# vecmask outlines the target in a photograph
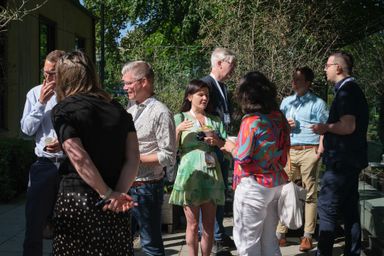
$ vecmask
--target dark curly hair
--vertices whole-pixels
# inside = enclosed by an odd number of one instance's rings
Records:
[[[239,85],[236,90],[236,96],[239,104],[244,114],[259,112],[265,114],[267,114],[273,111],[278,111],[279,107],[277,101],[277,91],[275,85],[266,78],[265,75],[260,72],[256,71],[252,71],[243,76],[241,80]]]

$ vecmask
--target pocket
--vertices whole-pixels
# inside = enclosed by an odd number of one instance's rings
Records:
[[[313,160],[313,162],[316,162],[320,159],[317,154],[318,147],[313,147],[311,150],[311,156]]]

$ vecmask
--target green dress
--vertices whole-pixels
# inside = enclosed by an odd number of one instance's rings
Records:
[[[199,141],[196,135],[200,128],[197,121],[189,112],[176,114],[174,117],[176,126],[180,124],[185,119],[191,120],[195,125],[187,131],[182,132],[179,147],[181,151],[181,157],[174,185],[170,198],[169,203],[182,206],[187,205],[198,206],[204,203],[211,202],[217,205],[224,205],[224,186],[223,179],[219,163],[214,152],[216,146],[210,146],[203,141]],[[207,125],[211,126],[224,140],[227,136],[222,122],[219,117],[207,115]],[[216,164],[211,164],[207,165],[206,158],[207,153],[214,158]]]

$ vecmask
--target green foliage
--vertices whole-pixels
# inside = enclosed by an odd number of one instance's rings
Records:
[[[147,41],[145,41],[143,46],[138,46],[134,48],[127,48],[123,46],[121,47],[124,49],[123,54],[125,61],[138,60],[144,60],[150,62],[155,72],[155,92],[158,98],[168,106],[172,112],[177,113],[181,105],[183,99],[185,87],[190,80],[204,76],[209,73],[209,60],[210,50],[198,46],[184,47],[160,46],[154,46],[146,45]],[[162,38],[156,33],[149,37],[149,41],[156,39]],[[130,46],[132,42],[131,43],[126,38],[124,44]]]
[[[33,147],[33,142],[19,139],[0,139],[0,144],[0,201],[4,202],[10,200],[14,198],[22,192],[26,190],[28,179],[28,172],[31,165],[34,160]]]
[[[351,52],[355,59],[355,65],[354,74],[358,79],[360,85],[364,91],[370,107],[370,123],[368,131],[369,138],[374,141],[378,141],[380,139],[381,143],[384,144],[384,33],[380,32],[368,37],[366,37],[343,48],[347,51]]]
[[[100,1],[85,0],[85,4],[99,17],[100,6],[103,1],[106,12],[106,86],[111,92],[118,93],[120,101],[125,101],[119,93],[118,82],[121,76],[120,71],[123,62],[141,59],[149,62],[153,65],[156,76],[156,95],[176,112],[180,106],[185,85],[191,78],[198,78],[209,73],[209,55],[214,47],[222,46],[236,51],[239,62],[231,81],[226,82],[233,93],[236,83],[242,75],[251,70],[258,70],[264,73],[277,85],[280,99],[291,92],[291,72],[296,67],[305,65],[311,67],[317,76],[314,89],[322,98],[327,98],[327,86],[323,75],[323,66],[330,51],[365,37],[381,28],[384,14],[382,1],[374,0],[354,0],[340,1],[318,0],[277,1],[263,0],[210,0],[182,0],[178,1],[160,0],[130,0],[124,1],[112,0]],[[354,45],[348,48],[361,59],[363,70],[369,70],[370,75],[358,72],[360,84],[364,86],[370,103],[377,102],[382,105],[378,122],[384,127],[384,104],[377,99],[381,93],[375,93],[375,87],[384,92],[381,80],[383,76],[382,68],[376,68],[383,63],[382,59],[384,46],[379,38],[369,38],[360,49]],[[116,40],[120,31],[130,24],[130,30],[120,43]],[[96,28],[98,44],[100,41],[99,32],[100,28],[99,23]],[[384,131],[380,136],[384,141]]]

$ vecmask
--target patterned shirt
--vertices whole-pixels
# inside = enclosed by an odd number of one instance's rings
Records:
[[[174,119],[172,114],[165,105],[153,97],[150,97],[140,104],[135,104],[126,110],[133,116],[134,122],[139,144],[139,148],[140,154],[147,155],[155,153],[158,155],[159,164],[144,165],[145,164],[140,165],[136,181],[156,180],[161,179],[164,175],[163,167],[171,165],[174,163],[176,155],[176,140]]]
[[[280,111],[275,111],[268,114],[264,114],[258,113],[248,114],[243,117],[239,133],[237,138],[235,151],[235,164],[233,182],[233,190],[240,182],[242,177],[254,176],[255,180],[260,184],[266,187],[275,187],[286,183],[288,178],[284,170],[287,160],[287,154],[290,146],[289,129],[289,125]]]

